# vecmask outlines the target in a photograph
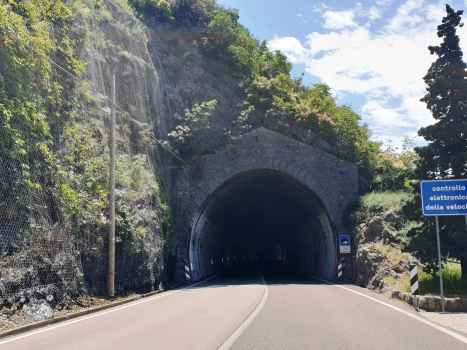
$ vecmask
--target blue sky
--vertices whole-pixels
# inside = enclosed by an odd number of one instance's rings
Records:
[[[294,65],[292,76],[298,76],[304,72],[304,82],[308,85],[319,82],[327,83],[332,89],[341,104],[350,104],[362,114],[363,121],[369,125],[373,133],[372,139],[386,141],[391,140],[398,146],[404,134],[414,138],[419,128],[434,123],[430,113],[420,99],[427,92],[422,78],[436,57],[430,55],[427,46],[441,43],[435,32],[445,14],[446,1],[402,0],[345,1],[329,0],[325,2],[297,0],[282,1],[276,0],[263,1],[253,0],[218,0],[219,4],[239,10],[241,23],[261,40],[266,39],[270,49],[283,51]],[[458,30],[461,48],[467,53],[467,26]],[[467,10],[467,0],[453,0],[449,3],[454,10]],[[418,144],[424,143],[423,139],[415,138]]]

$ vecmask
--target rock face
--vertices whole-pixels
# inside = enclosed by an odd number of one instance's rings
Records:
[[[357,247],[354,277],[358,285],[385,293],[392,291],[397,286],[397,282],[403,277],[406,277],[409,272],[409,264],[420,264],[413,256],[400,252],[399,244],[401,240],[393,230],[389,223],[399,223],[402,218],[391,210],[373,217],[366,222],[359,225],[354,232],[356,236]]]
[[[22,310],[27,314],[32,317],[37,321],[48,319],[48,318],[52,318],[54,314],[52,309],[46,300],[41,299],[37,301],[33,301],[25,305],[24,305]]]

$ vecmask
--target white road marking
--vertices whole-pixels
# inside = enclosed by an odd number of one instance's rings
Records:
[[[159,295],[135,302],[131,302],[127,305],[109,310],[108,311],[98,312],[90,316],[82,317],[72,321],[68,322],[61,323],[55,326],[48,327],[46,326],[42,329],[29,333],[23,335],[10,338],[6,340],[0,342],[0,346],[1,345],[18,340],[38,334],[76,323],[80,322],[114,312],[134,306],[147,302],[176,293],[185,289],[191,288],[195,286],[205,282],[219,275],[225,271],[222,271],[204,280],[199,282],[177,290],[170,292],[166,292]]]
[[[467,338],[462,336],[439,325],[406,311],[382,301],[372,297],[364,294],[345,287],[340,285],[338,285],[316,277],[300,272],[298,272],[306,276],[326,283],[346,290],[364,297],[381,304],[393,309],[415,319],[430,326],[443,332],[467,344]]]
[[[250,315],[236,330],[219,348],[218,350],[228,350],[253,321],[260,312],[264,306],[267,300],[269,292],[268,287],[265,280],[263,275],[259,272],[261,276],[264,286],[264,291],[263,296],[260,302],[253,312]]]

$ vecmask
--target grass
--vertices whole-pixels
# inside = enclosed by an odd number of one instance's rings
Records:
[[[406,293],[410,293],[411,291],[411,286],[410,277],[408,274],[402,277],[401,277],[397,283],[397,289],[401,291]]]
[[[403,253],[398,249],[390,245],[374,244],[373,249],[377,251],[386,257],[390,262],[394,264],[398,264],[401,261],[407,258],[409,254],[407,253]]]
[[[413,199],[413,194],[408,192],[402,191],[395,192],[372,192],[365,195],[361,198],[361,203],[363,207],[368,212],[374,212],[385,211],[391,209],[397,212],[401,212],[402,206],[408,201]]]
[[[461,273],[460,264],[449,262],[443,264],[443,288],[445,297],[454,297],[467,298],[467,278],[461,278]],[[427,273],[420,269],[419,268],[418,273],[420,295],[440,295],[440,285],[439,274],[433,275]],[[407,275],[398,280],[397,287],[403,292],[410,293],[410,288],[411,288],[409,275]]]
[[[443,264],[443,286],[445,297],[454,297],[467,298],[467,278],[461,278],[461,267],[459,263],[447,262]],[[435,274],[435,276],[419,270],[419,286],[421,294],[425,294],[440,295],[440,286],[439,273]]]
[[[392,210],[397,213],[401,213],[402,207],[409,201],[413,199],[413,194],[405,191],[400,191],[392,192],[386,191],[388,192],[374,192],[368,193],[360,198],[359,206],[355,213],[351,216],[358,221],[363,221],[373,213],[384,212],[388,210]]]

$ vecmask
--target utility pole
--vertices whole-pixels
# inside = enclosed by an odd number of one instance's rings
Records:
[[[116,141],[115,130],[115,115],[116,111],[115,92],[115,74],[113,74],[111,81],[111,104],[110,149],[110,175],[109,206],[109,220],[110,224],[109,237],[109,266],[107,278],[107,290],[109,297],[114,297],[114,287],[115,265],[115,152],[115,145]]]

